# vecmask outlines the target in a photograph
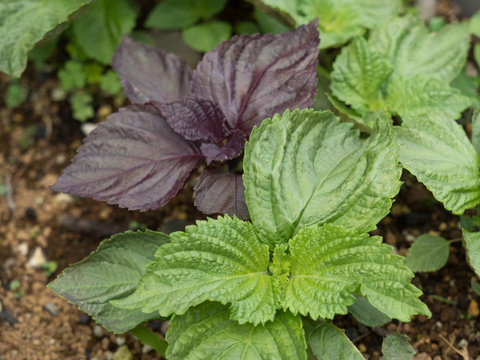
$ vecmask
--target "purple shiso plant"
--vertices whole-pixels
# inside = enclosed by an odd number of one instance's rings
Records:
[[[85,138],[72,162],[52,187],[53,190],[103,201],[133,210],[145,211],[162,207],[181,190],[194,169],[203,163],[207,165],[198,178],[194,191],[195,206],[206,214],[221,213],[247,220],[249,216],[246,205],[242,177],[235,169],[240,163],[244,145],[254,127],[260,125],[263,120],[288,109],[307,108],[313,105],[316,88],[316,69],[318,54],[319,37],[316,20],[291,31],[276,35],[266,34],[242,35],[233,37],[205,55],[194,71],[178,57],[136,42],[127,36],[124,37],[113,59],[113,67],[119,76],[125,93],[132,103],[111,115]]]

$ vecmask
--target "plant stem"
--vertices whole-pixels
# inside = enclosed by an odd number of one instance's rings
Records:
[[[150,329],[144,326],[141,326],[128,331],[144,343],[150,346],[160,354],[164,357],[166,356],[166,350],[168,345],[165,340],[160,337],[154,332]]]
[[[458,237],[460,238],[455,238],[447,241],[450,243],[453,243],[462,241],[463,239],[463,237]]]

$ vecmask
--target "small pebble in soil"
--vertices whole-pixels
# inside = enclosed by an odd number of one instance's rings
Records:
[[[130,351],[127,345],[123,345],[116,351],[113,357],[113,360],[131,360],[133,359],[133,355]]]
[[[25,213],[26,217],[32,220],[36,220],[37,216],[36,210],[34,208],[30,207],[28,207],[25,211]]]
[[[3,305],[1,301],[0,302],[0,314],[3,310]]]
[[[116,337],[115,340],[116,344],[119,346],[125,345],[126,341],[125,337]]]
[[[85,136],[88,136],[97,126],[97,124],[89,123],[88,122],[86,123],[81,124],[81,130]]]
[[[11,326],[12,325],[19,322],[18,321],[16,317],[13,314],[12,310],[5,310],[1,312],[0,313],[0,323],[4,321],[8,322]]]
[[[83,325],[87,325],[88,324],[90,320],[90,316],[86,314],[83,313],[79,315],[79,323]]]
[[[110,351],[108,350],[103,353],[103,354],[106,360],[112,360],[114,358],[114,354]]]
[[[63,203],[70,203],[74,202],[74,198],[71,195],[60,193],[55,196],[55,198],[56,202],[60,204]]]
[[[26,257],[28,254],[28,248],[29,248],[27,243],[23,242],[22,241],[14,250],[22,256]]]
[[[99,338],[103,337],[104,333],[103,332],[103,328],[99,325],[98,324],[93,327],[93,333],[95,336],[95,337]]]
[[[470,302],[468,309],[468,315],[473,316],[471,317],[476,317],[480,314],[479,307],[478,302],[472,299]]]
[[[28,261],[28,264],[33,268],[37,270],[42,269],[44,264],[48,261],[41,247],[37,246],[33,252],[33,253]]]
[[[45,305],[45,309],[53,316],[57,316],[58,315],[58,311],[56,305],[54,303],[50,302],[49,302]]]
[[[154,349],[150,346],[146,344],[145,343],[142,347],[142,354],[146,354],[153,350]]]

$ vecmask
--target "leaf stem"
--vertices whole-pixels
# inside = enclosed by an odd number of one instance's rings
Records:
[[[463,237],[458,237],[460,238],[455,238],[447,241],[450,243],[461,242],[463,239]]]
[[[165,357],[166,355],[167,346],[168,346],[167,342],[150,329],[144,326],[141,326],[128,331],[144,343],[150,346],[155,350],[162,356]]]

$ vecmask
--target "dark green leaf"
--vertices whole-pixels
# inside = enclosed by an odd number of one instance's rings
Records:
[[[364,360],[363,355],[347,337],[343,330],[331,324],[322,324],[310,333],[308,341],[311,348],[316,357],[320,360]]]
[[[395,333],[390,333],[384,340],[382,346],[382,350],[383,356],[379,359],[384,360],[413,360],[416,352],[413,348],[409,343],[410,339],[408,336]]]
[[[441,237],[428,234],[424,234],[417,238],[410,248],[407,254],[405,263],[413,272],[427,272],[436,271],[444,267],[447,262],[449,254],[449,242],[442,238]]]
[[[202,24],[191,27],[183,31],[182,34],[183,39],[189,46],[198,51],[203,52],[208,52],[218,46],[222,42],[227,40],[231,37],[232,31],[232,27],[229,23],[221,21],[214,21]]]

